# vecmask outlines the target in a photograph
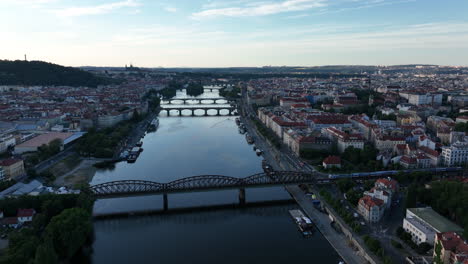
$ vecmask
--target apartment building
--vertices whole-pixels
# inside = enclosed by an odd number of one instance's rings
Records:
[[[403,227],[405,231],[411,234],[413,242],[419,244],[425,242],[430,244],[434,244],[435,234],[439,232],[462,232],[463,228],[460,227],[436,212],[432,208],[429,207],[425,208],[408,208],[406,211],[406,216],[403,221]]]
[[[7,179],[15,179],[25,174],[24,162],[21,159],[9,158],[10,159],[0,160],[0,167],[3,169],[4,173],[4,178]]]
[[[380,199],[371,197],[371,196],[366,195],[360,199],[358,205],[358,211],[363,217],[367,222],[375,223],[380,221],[384,213],[385,209],[384,201]]]
[[[443,165],[446,166],[451,166],[465,164],[468,160],[468,142],[456,142],[450,146],[446,146],[442,147],[441,157]]]
[[[334,142],[337,144],[338,151],[341,153],[345,151],[348,147],[353,147],[359,149],[363,149],[364,147],[364,140],[361,134],[349,134],[345,132],[334,127],[330,127],[324,130],[325,134],[326,135]]]
[[[468,245],[466,241],[464,241],[462,237],[458,234],[454,232],[445,232],[441,233],[437,233],[435,237],[435,245],[440,244],[441,248],[440,256],[439,257],[435,249],[433,256],[435,260],[438,256],[442,262],[440,263],[447,264],[464,264],[468,263]]]

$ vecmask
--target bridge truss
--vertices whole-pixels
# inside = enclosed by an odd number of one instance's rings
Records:
[[[164,194],[180,192],[188,192],[208,190],[237,189],[265,186],[284,185],[306,183],[312,183],[315,181],[312,174],[292,171],[276,171],[268,174],[264,173],[255,174],[245,178],[240,178],[218,175],[206,175],[194,176],[180,179],[166,183],[160,183],[151,181],[139,180],[126,180],[109,182],[95,185],[90,187],[89,191],[98,198],[104,198],[108,196],[115,197],[148,194]]]

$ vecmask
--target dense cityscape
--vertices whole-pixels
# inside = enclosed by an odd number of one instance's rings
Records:
[[[137,162],[144,135],[158,129],[157,113],[176,118],[192,118],[239,115],[235,121],[249,144],[255,144],[256,154],[263,157],[262,168],[271,181],[284,176],[285,185],[293,171],[300,188],[288,185],[287,190],[306,214],[294,219],[306,237],[310,228],[318,229],[346,263],[402,263],[463,263],[468,260],[468,249],[465,241],[468,216],[465,165],[468,160],[467,113],[468,69],[427,65],[376,67],[350,74],[352,67],[321,73],[306,72],[302,69],[282,69],[256,68],[251,76],[233,68],[222,74],[202,72],[188,74],[182,71],[129,67],[80,69],[112,82],[94,87],[45,85],[1,85],[1,92],[1,201],[2,240],[7,263],[22,263],[23,258],[51,258],[59,261],[72,258],[87,245],[91,229],[92,202],[101,195],[144,192],[158,194],[155,190],[138,187],[115,187],[91,183],[96,171],[115,168],[115,163]],[[86,233],[76,234],[77,243],[65,256],[52,250],[65,241],[59,233],[52,241],[44,240],[37,250],[25,248],[31,238],[27,231],[47,226],[42,237],[60,226],[58,218],[79,221]],[[94,212],[94,217],[106,218],[113,214]],[[132,214],[150,214],[158,211],[146,209]],[[239,197],[242,205],[246,200],[244,190]],[[165,193],[163,213],[169,208]],[[73,213],[65,208],[83,208]],[[176,96],[183,90],[189,97]],[[202,96],[218,91],[218,96]],[[28,254],[17,255],[22,250]]]
[[[0,0],[0,32],[3,41],[0,51],[0,264],[181,264],[300,263],[333,264],[468,264],[468,0],[141,0]]]

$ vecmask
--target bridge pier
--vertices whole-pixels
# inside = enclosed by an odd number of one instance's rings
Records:
[[[204,116],[208,116],[208,109],[205,109],[205,111]]]
[[[220,109],[217,109],[217,116],[220,116]]]
[[[163,196],[163,210],[166,211],[168,210],[168,197],[167,193],[164,193]]]
[[[182,110],[184,109],[179,109],[179,116],[182,116]]]
[[[246,201],[246,197],[245,190],[244,188],[240,188],[239,191],[239,204],[241,205],[245,205]]]
[[[195,115],[194,111],[196,110],[191,110],[191,116],[195,116]]]

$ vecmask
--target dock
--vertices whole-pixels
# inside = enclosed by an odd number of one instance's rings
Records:
[[[288,191],[309,218],[312,220],[316,227],[321,233],[329,242],[333,246],[336,251],[347,264],[355,264],[366,263],[366,259],[358,254],[360,254],[348,246],[348,239],[344,235],[337,232],[331,225],[331,221],[328,215],[317,210],[314,206],[311,199],[305,195],[303,191],[297,186],[286,186],[287,191]]]

